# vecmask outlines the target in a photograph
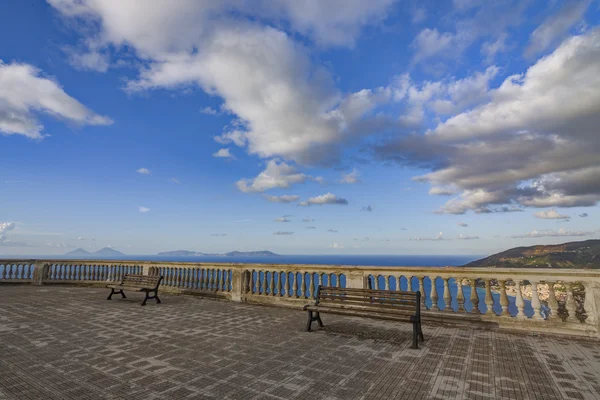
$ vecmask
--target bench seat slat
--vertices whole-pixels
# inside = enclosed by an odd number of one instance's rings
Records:
[[[344,307],[342,306],[352,307],[356,306],[367,307],[374,309],[389,309],[408,310],[414,313],[415,311],[415,304],[410,305],[397,303],[391,304],[380,303],[374,302],[350,301],[334,301],[320,300],[319,305],[331,307]]]
[[[353,310],[357,310],[389,314],[406,314],[415,315],[414,307],[412,310],[410,309],[394,307],[373,307],[369,305],[354,304],[350,305],[342,305],[325,303],[321,303],[315,306],[309,306],[312,307],[320,307],[328,309]]]
[[[380,294],[385,295],[392,294],[412,296],[416,296],[416,292],[410,291],[385,290],[373,289],[365,289],[347,288],[325,287],[321,287],[320,290],[328,292],[354,293],[366,294]]]
[[[310,306],[306,308],[309,311],[327,313],[350,316],[365,317],[387,320],[401,321],[406,322],[412,322],[414,317],[410,314],[390,314],[380,313],[374,312],[370,310],[348,309],[331,308],[327,307],[315,306]]]
[[[325,300],[323,299],[338,301],[350,301],[371,302],[375,302],[393,304],[397,303],[400,304],[412,305],[413,309],[416,304],[416,298],[406,298],[384,297],[365,295],[366,296],[352,295],[345,296],[341,295],[320,294],[320,300]]]

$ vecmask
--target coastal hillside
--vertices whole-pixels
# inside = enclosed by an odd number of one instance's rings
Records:
[[[510,268],[569,268],[576,269],[580,268],[591,269],[600,269],[600,240],[585,240],[587,241],[572,242],[555,245],[540,245],[525,247],[519,247],[504,251],[470,263],[465,265],[465,267]]]

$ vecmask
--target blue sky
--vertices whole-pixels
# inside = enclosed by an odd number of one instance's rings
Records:
[[[265,249],[289,254],[485,254],[511,247],[597,238],[600,233],[597,220],[600,191],[600,2],[596,1],[349,1],[163,1],[55,0],[28,2],[9,0],[0,5],[0,146],[4,158],[0,166],[0,254],[60,254],[78,246],[92,251],[108,245],[133,255],[180,249],[216,252]]]

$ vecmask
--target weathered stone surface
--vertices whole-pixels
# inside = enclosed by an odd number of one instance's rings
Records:
[[[408,324],[324,315],[325,329],[304,333],[305,313],[296,310],[190,297],[164,295],[163,304],[140,307],[141,295],[132,293],[127,299],[106,301],[107,290],[61,286],[0,286],[0,398],[33,399],[115,399],[389,399],[600,399],[600,347],[597,342],[553,337],[529,336],[428,324],[424,325],[426,341],[419,350],[410,350],[411,328]]]

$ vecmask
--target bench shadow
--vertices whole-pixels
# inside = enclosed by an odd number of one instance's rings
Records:
[[[370,340],[400,345],[406,345],[406,343],[412,341],[412,326],[408,329],[402,329],[401,325],[399,329],[371,325],[366,323],[361,323],[341,321],[328,322],[324,320],[325,326],[322,328],[312,328],[316,332],[321,331],[328,335],[332,335],[340,337],[351,338],[356,338],[360,340]],[[425,344],[427,342],[419,344]]]

